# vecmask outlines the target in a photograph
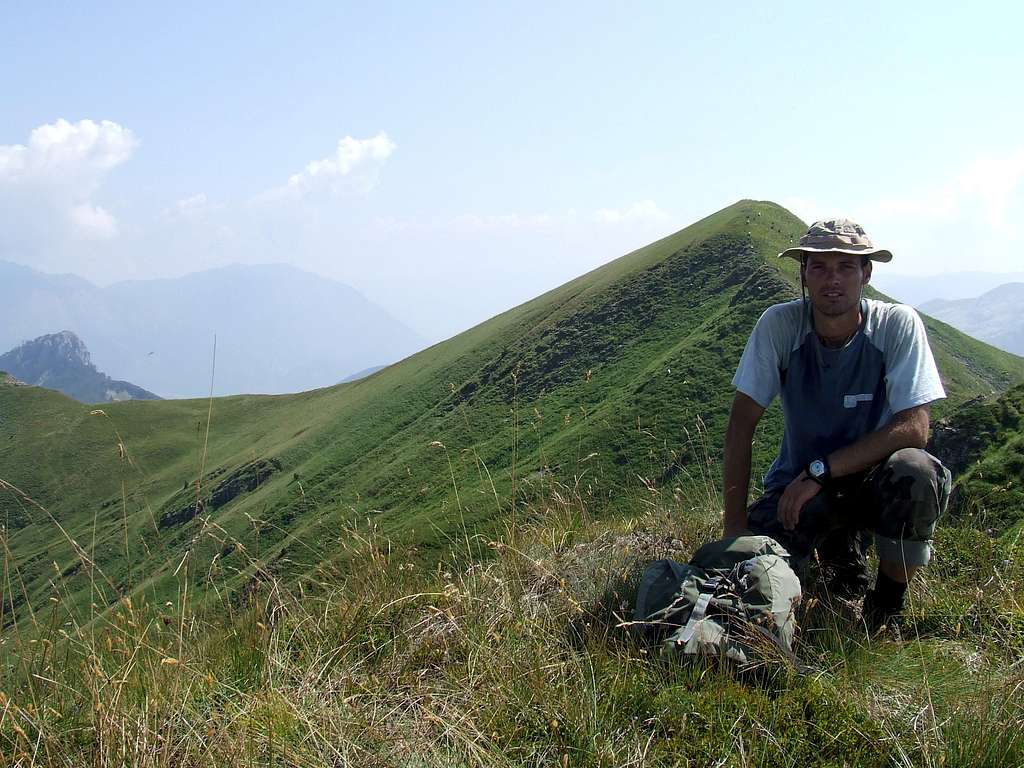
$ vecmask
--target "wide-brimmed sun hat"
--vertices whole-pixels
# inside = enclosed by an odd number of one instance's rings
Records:
[[[782,257],[787,256],[800,260],[805,253],[828,253],[832,252],[866,256],[874,261],[889,262],[892,258],[892,254],[889,250],[876,248],[861,226],[848,219],[833,219],[815,222],[799,240],[799,245],[785,250],[778,255]]]

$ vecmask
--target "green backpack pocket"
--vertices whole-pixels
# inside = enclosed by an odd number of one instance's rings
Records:
[[[698,657],[726,657],[742,665],[750,665],[779,655],[796,664],[793,648],[797,627],[794,612],[802,597],[800,582],[788,563],[788,552],[772,539],[764,536],[742,536],[709,543],[699,549],[687,565],[660,559],[649,566],[640,581],[633,624],[647,639],[661,642],[664,653]]]

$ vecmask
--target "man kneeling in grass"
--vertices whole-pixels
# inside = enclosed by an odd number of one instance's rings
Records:
[[[736,390],[726,436],[723,473],[725,536],[737,536],[745,530],[773,537],[790,550],[799,571],[816,549],[827,589],[835,596],[853,599],[866,595],[862,613],[869,630],[891,623],[902,613],[909,578],[930,560],[935,522],[947,506],[951,474],[937,459],[924,451],[929,429],[929,403],[946,397],[921,319],[911,307],[862,298],[863,288],[871,277],[872,261],[889,262],[893,254],[874,247],[862,228],[846,219],[816,222],[795,246],[779,255],[800,260],[803,298],[770,307],[759,319],[747,343],[733,381]],[[784,417],[784,436],[777,456],[764,480],[764,495],[747,508],[753,434],[764,410],[779,395]],[[869,531],[878,552],[879,568],[874,588],[869,592],[865,550],[870,544]]]

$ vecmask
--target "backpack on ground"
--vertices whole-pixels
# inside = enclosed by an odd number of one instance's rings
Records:
[[[683,656],[724,657],[745,666],[781,656],[796,665],[793,646],[796,631],[795,610],[801,599],[801,585],[788,562],[789,553],[771,537],[750,535],[724,539],[706,544],[695,553],[687,565],[663,559],[647,567],[639,584],[633,625],[650,640],[661,640],[664,652]]]

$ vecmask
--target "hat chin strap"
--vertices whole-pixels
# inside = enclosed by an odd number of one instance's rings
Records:
[[[804,273],[807,258],[805,253],[801,260],[800,272],[802,305],[801,310],[801,326],[800,335],[802,339],[805,334],[803,328],[806,316],[808,315],[807,306],[809,300],[806,294],[805,276]],[[810,311],[810,322],[811,330],[814,330],[814,322],[813,311]]]

